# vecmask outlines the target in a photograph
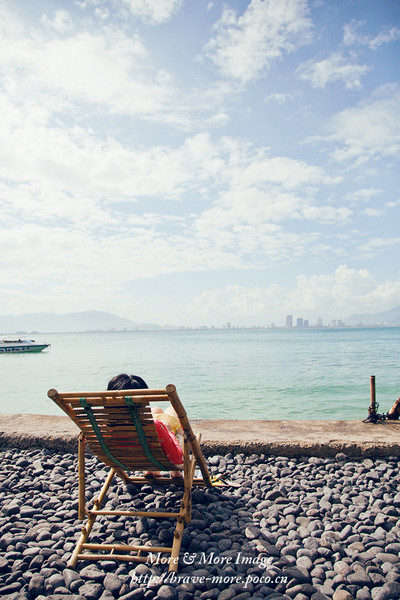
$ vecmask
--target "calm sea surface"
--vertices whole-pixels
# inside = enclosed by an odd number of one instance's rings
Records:
[[[141,375],[150,387],[159,388],[171,383],[176,385],[179,394],[191,418],[333,420],[362,419],[366,417],[370,399],[369,376],[375,375],[379,412],[386,412],[400,394],[400,328],[371,329],[247,330],[107,333],[35,335],[37,341],[45,339],[51,343],[50,350],[38,354],[0,355],[0,413],[63,414],[47,397],[47,389],[54,387],[60,391],[84,391],[105,389],[109,379],[116,374],[124,372]]]

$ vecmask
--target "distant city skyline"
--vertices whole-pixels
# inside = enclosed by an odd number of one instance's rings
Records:
[[[293,315],[287,315],[286,320],[286,328],[306,328],[314,326],[317,327],[322,327],[326,326],[333,327],[343,327],[346,323],[341,319],[331,319],[329,323],[324,323],[324,319],[322,317],[318,317],[315,323],[310,322],[310,320],[302,317],[296,317],[296,324],[294,324]]]
[[[268,322],[267,318],[258,324],[247,326],[229,321],[224,323],[204,324],[193,326],[182,323],[169,324],[143,323],[134,322],[114,314],[95,310],[76,313],[58,314],[46,313],[17,315],[0,315],[0,333],[2,337],[10,335],[29,336],[39,333],[108,332],[123,332],[169,330],[227,330],[254,329],[291,329],[296,330],[320,328],[363,327],[390,326],[400,327],[400,305],[384,313],[361,315],[354,315],[348,318],[352,323],[346,323],[340,319],[324,324],[321,317],[314,323],[300,317],[296,317],[296,324],[293,323],[293,315],[288,315],[285,323]]]

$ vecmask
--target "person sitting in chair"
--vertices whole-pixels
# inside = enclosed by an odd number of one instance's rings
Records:
[[[183,466],[183,451],[177,440],[176,435],[182,433],[181,425],[178,416],[173,407],[169,407],[164,411],[159,407],[152,407],[151,410],[161,447],[164,453],[170,461],[180,470]],[[113,377],[108,383],[107,390],[120,390],[143,389],[148,389],[148,385],[140,376],[123,374],[120,374]],[[177,478],[182,476],[181,471],[171,471],[171,477]],[[160,471],[155,472],[146,472],[145,475],[152,476],[160,476]]]

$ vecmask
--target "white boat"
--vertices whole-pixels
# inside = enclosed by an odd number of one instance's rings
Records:
[[[35,342],[35,340],[25,340],[19,339],[17,340],[0,340],[0,353],[18,353],[35,352],[39,352],[49,347],[51,345],[48,343],[43,343]]]

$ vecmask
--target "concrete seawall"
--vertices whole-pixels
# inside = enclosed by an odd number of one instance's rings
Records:
[[[244,454],[263,453],[267,455],[332,457],[339,452],[343,452],[350,458],[381,457],[391,455],[400,457],[400,421],[385,421],[377,424],[365,423],[361,421],[341,421],[235,420],[194,420],[191,422],[195,433],[201,433],[201,444],[205,455],[243,452]],[[66,416],[56,416],[17,414],[19,415],[0,415],[0,447],[29,448],[46,447],[50,449],[75,453],[77,448],[78,427]]]

